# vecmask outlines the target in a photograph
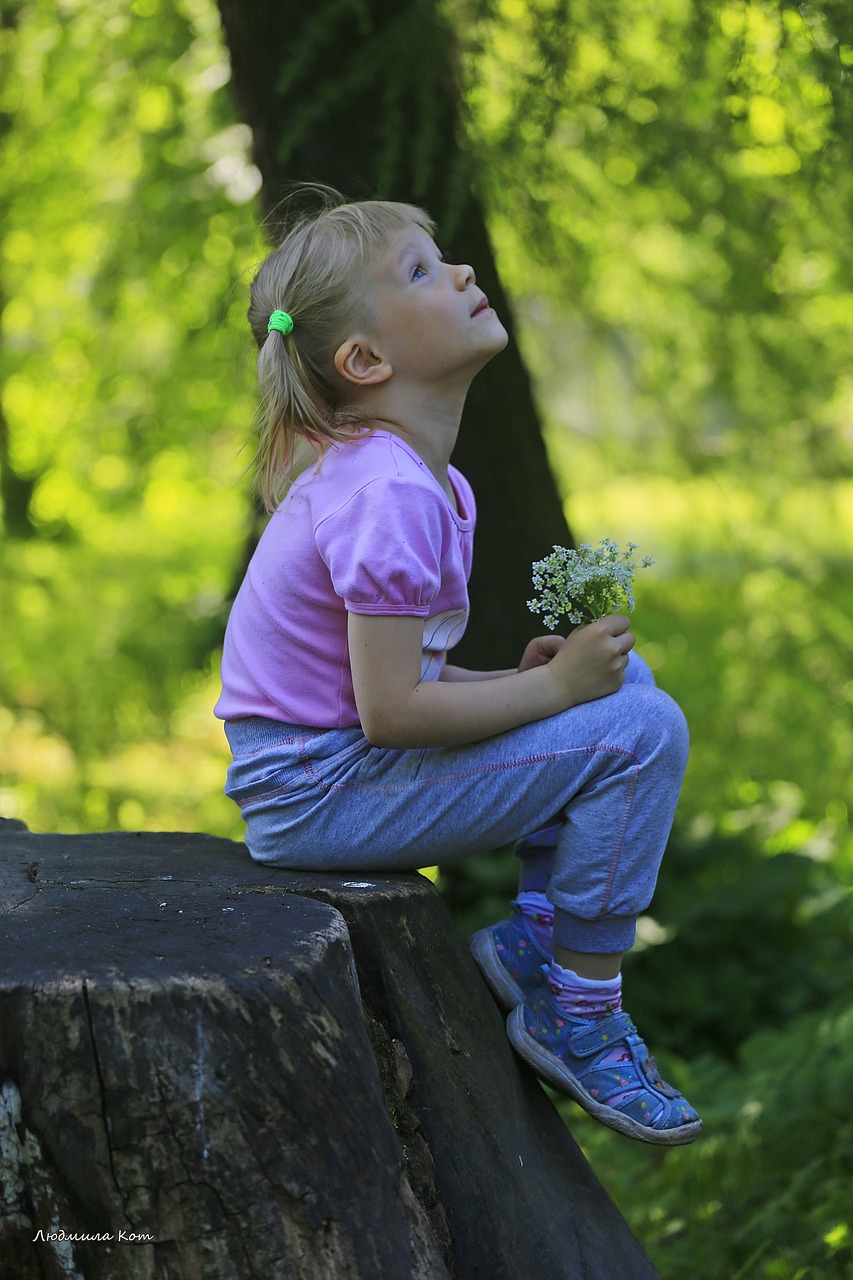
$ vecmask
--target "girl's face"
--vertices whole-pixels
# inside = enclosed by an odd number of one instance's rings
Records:
[[[470,378],[507,344],[507,333],[477,282],[471,266],[446,263],[431,236],[415,224],[396,232],[367,269],[365,300],[369,329],[382,355],[390,364],[395,377],[425,384],[457,379],[461,375]]]

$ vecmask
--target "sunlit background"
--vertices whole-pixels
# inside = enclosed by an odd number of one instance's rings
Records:
[[[659,680],[684,707],[694,737],[672,874],[710,904],[701,920],[677,888],[645,924],[636,974],[657,984],[647,1000],[676,1008],[689,1037],[665,1042],[715,1124],[700,1153],[635,1154],[571,1120],[665,1276],[799,1278],[849,1276],[853,1131],[849,1122],[852,845],[847,821],[853,771],[853,163],[853,22],[842,4],[578,1],[570,29],[549,23],[549,0],[457,3],[444,6],[461,39],[467,137],[483,164],[482,184],[499,265],[513,297],[568,521],[577,540],[633,539],[657,564],[639,580],[635,632]],[[228,753],[213,716],[222,630],[253,528],[245,472],[254,411],[245,288],[264,247],[249,129],[236,118],[217,10],[211,0],[24,0],[5,7],[0,30],[0,460],[4,525],[0,636],[0,812],[38,831],[198,830],[239,838],[242,826],[221,792]],[[753,923],[778,922],[777,942],[747,953],[708,1025],[689,1021],[697,1002],[716,1008],[715,980]],[[705,945],[678,988],[647,957],[690,929]],[[731,1009],[737,989],[753,991],[754,1007]],[[757,1007],[772,1007],[775,1030],[753,1019]]]

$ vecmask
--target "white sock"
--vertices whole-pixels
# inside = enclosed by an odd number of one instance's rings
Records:
[[[568,1016],[599,1018],[605,1017],[621,1010],[622,979],[620,973],[614,979],[596,979],[584,978],[573,971],[562,967],[553,961],[548,974],[548,985],[557,1007]]]

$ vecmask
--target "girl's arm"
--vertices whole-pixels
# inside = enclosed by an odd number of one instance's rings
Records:
[[[421,618],[348,614],[348,641],[356,702],[364,734],[374,745],[390,748],[446,746],[475,741],[557,713],[570,707],[615,692],[622,684],[628,654],[634,643],[627,618],[617,614],[576,630],[543,663],[510,673],[479,673],[487,678],[451,679],[421,682],[420,673],[423,626]]]
[[[445,664],[439,677],[439,681],[454,682],[481,681],[502,678],[515,673],[515,669],[491,671],[476,671],[456,666]]]

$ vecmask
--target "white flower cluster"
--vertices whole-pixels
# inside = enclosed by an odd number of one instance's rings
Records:
[[[637,565],[631,560],[638,544],[629,541],[622,552],[612,539],[604,538],[595,548],[590,544],[581,544],[576,550],[554,546],[552,554],[533,564],[533,584],[538,596],[527,602],[529,610],[543,616],[544,625],[551,630],[555,629],[561,616],[567,617],[569,622],[576,625],[597,620],[614,612],[631,612],[634,608],[633,580]],[[641,567],[648,567],[655,562],[649,557],[643,557]]]

